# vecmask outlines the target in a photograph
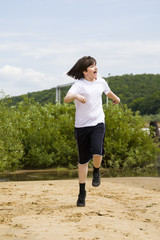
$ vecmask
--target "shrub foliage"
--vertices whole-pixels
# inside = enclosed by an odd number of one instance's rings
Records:
[[[75,108],[73,104],[55,104],[49,103],[42,106],[42,105],[30,99],[26,98],[15,106],[10,107],[10,99],[1,100],[0,107],[0,170],[33,169],[55,167],[67,167],[72,168],[77,167],[78,157],[77,147],[74,135],[74,122]],[[118,169],[144,168],[153,165],[156,161],[158,148],[147,132],[143,131],[144,121],[138,113],[133,114],[132,111],[125,106],[113,106],[110,103],[108,108],[104,107],[106,119],[106,132],[104,145],[105,149],[105,154],[103,162],[104,167],[112,167]]]

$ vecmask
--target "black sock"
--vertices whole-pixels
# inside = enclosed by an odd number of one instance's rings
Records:
[[[93,170],[94,173],[98,173],[99,172],[99,168],[95,168],[95,166]]]
[[[84,195],[86,191],[85,190],[85,183],[79,183],[79,193],[82,195]]]

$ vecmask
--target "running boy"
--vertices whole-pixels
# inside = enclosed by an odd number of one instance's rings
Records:
[[[86,192],[85,187],[88,171],[88,163],[92,158],[94,167],[92,185],[97,188],[100,184],[100,178],[99,169],[101,165],[102,157],[104,153],[103,145],[105,132],[104,118],[104,114],[102,104],[102,93],[104,92],[107,96],[113,100],[113,104],[118,104],[120,100],[110,89],[106,81],[101,78],[97,78],[97,70],[96,61],[93,57],[87,56],[78,60],[76,63],[67,74],[69,76],[75,79],[80,80],[75,82],[69,90],[64,99],[64,102],[68,103],[74,101],[76,106],[75,123],[75,137],[77,141],[78,150],[79,154],[79,162],[78,166],[79,174],[79,193],[77,202],[77,206],[81,207],[85,205]]]

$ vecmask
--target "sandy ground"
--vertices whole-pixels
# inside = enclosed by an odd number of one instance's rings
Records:
[[[91,186],[91,179],[88,178],[86,187],[87,193],[86,206],[81,208],[76,207],[76,203],[78,192],[78,179],[73,180],[21,182],[0,182],[0,240],[143,240],[160,240],[160,178],[142,178],[136,177],[134,178],[103,178],[100,187],[96,188]]]

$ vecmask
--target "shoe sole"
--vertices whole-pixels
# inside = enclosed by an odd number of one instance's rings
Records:
[[[84,204],[77,204],[77,207],[84,207],[86,205]]]
[[[101,185],[99,184],[93,184],[92,182],[92,186],[97,187]]]
[[[92,182],[92,186],[97,187],[102,183],[98,182],[100,183],[96,183]]]

